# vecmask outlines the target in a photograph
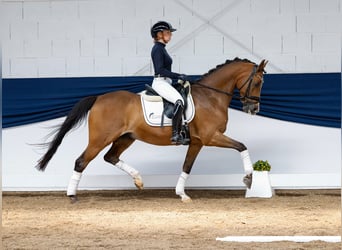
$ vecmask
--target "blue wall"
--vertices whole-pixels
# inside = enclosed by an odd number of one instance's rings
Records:
[[[152,77],[143,76],[141,77],[99,77],[65,78],[41,78],[3,79],[3,116],[2,127],[6,128],[43,121],[65,116],[75,103],[84,97],[92,95],[98,95],[112,91],[121,90],[126,90],[137,93],[143,90],[145,84],[151,84]],[[282,120],[322,126],[333,127],[337,128],[341,127],[341,73],[304,73],[302,74],[266,74],[264,77],[264,84],[261,96],[261,110],[259,115]],[[236,109],[241,109],[241,103],[237,100],[233,100],[230,107]],[[193,76],[194,79],[198,76]]]

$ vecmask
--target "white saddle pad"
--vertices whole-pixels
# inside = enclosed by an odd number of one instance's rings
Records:
[[[143,112],[146,123],[150,125],[151,126],[161,126],[162,115],[163,111],[163,105],[162,98],[160,97],[149,97],[145,95],[145,91],[144,90],[141,94],[140,92]],[[195,109],[193,100],[191,95],[189,95],[188,98],[188,106],[186,112],[186,122],[190,123],[194,117],[195,113]],[[170,119],[164,115],[164,121],[163,125],[166,126],[171,126],[172,124],[172,119]]]

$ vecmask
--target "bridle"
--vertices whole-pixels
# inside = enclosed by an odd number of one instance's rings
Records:
[[[247,83],[248,85],[244,95],[242,96],[237,96],[232,93],[227,92],[222,90],[211,87],[201,83],[197,82],[193,83],[203,87],[217,92],[223,94],[230,96],[236,99],[238,99],[242,101],[248,100],[252,100],[250,102],[260,103],[260,97],[250,95],[251,88],[253,81],[253,79],[256,73],[257,67],[255,64],[251,73],[247,79],[238,90],[240,91]]]

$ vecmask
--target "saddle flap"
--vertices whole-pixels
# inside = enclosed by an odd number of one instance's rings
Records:
[[[144,92],[140,93],[143,112],[144,117],[147,124],[151,126],[155,126],[160,127],[162,119],[163,119],[163,125],[166,126],[171,126],[172,124],[172,120],[166,116],[165,117],[163,103],[161,97],[157,96],[161,101],[151,101],[147,99],[151,98],[155,98],[156,96],[149,96],[144,94],[145,90]],[[188,107],[185,112],[186,112],[186,120],[184,120],[188,123],[191,122],[195,115],[195,110],[194,103],[190,94],[187,99],[188,103]]]

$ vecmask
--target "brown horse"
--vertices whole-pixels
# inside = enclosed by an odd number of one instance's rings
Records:
[[[151,127],[144,121],[140,96],[126,91],[117,91],[98,96],[92,96],[83,99],[76,104],[58,129],[52,141],[47,144],[48,150],[38,162],[37,168],[43,171],[61,143],[66,133],[83,121],[89,111],[89,142],[85,150],[76,161],[73,174],[70,180],[67,192],[72,201],[76,201],[76,191],[83,172],[91,160],[95,158],[100,151],[110,144],[113,144],[104,157],[104,160],[123,170],[133,177],[135,184],[139,189],[143,188],[142,178],[137,170],[120,160],[120,155],[137,139],[151,144],[163,146],[170,145],[171,127]],[[246,176],[243,180],[247,187],[251,187],[252,177],[252,165],[248,151],[245,145],[224,135],[227,126],[228,118],[227,109],[233,97],[233,91],[237,88],[239,92],[244,111],[253,114],[258,113],[264,71],[267,61],[263,60],[258,65],[246,59],[235,58],[234,60],[229,60],[206,73],[198,80],[192,84],[192,96],[195,104],[196,114],[193,120],[189,123],[190,133],[190,142],[183,166],[183,171],[180,176],[176,188],[176,194],[181,196],[182,201],[191,201],[190,197],[185,194],[184,189],[185,182],[191,170],[197,156],[203,146],[214,146],[235,149],[240,152]]]

